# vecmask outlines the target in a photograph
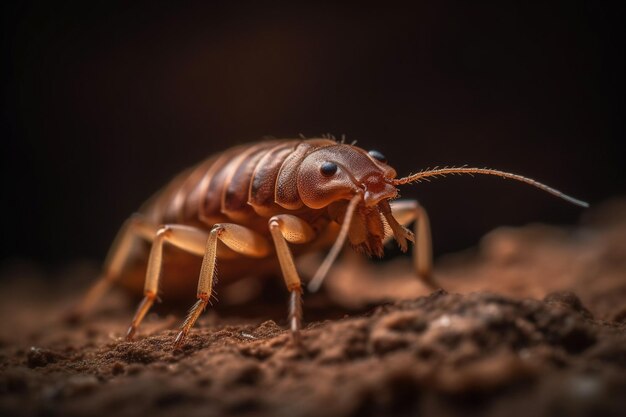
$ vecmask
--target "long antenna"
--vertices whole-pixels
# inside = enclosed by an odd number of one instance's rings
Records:
[[[590,207],[588,203],[570,196],[562,192],[530,178],[507,172],[486,168],[464,167],[446,167],[431,169],[416,173],[403,178],[392,180],[393,185],[401,185],[426,180],[433,177],[442,177],[451,174],[467,174],[471,175],[476,174],[492,175],[523,182],[547,192],[555,196],[563,199],[571,203],[585,208]]]

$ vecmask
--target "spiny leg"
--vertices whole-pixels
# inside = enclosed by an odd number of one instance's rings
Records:
[[[269,226],[282,272],[287,288],[290,293],[289,308],[289,321],[294,343],[299,343],[299,332],[301,328],[302,316],[302,293],[301,282],[295,266],[292,254],[286,242],[300,244],[310,242],[315,237],[315,233],[308,223],[298,217],[291,215],[284,214],[272,217],[269,222]]]
[[[198,300],[190,310],[175,340],[175,349],[180,348],[190,330],[207,305],[211,295],[213,285],[218,247],[217,246],[219,240],[231,249],[240,254],[251,257],[260,258],[267,256],[271,251],[271,247],[269,243],[263,236],[252,230],[239,225],[229,223],[215,224],[209,234],[203,249],[203,259],[198,282],[197,296]]]
[[[148,221],[142,215],[136,214],[126,220],[117,235],[109,251],[103,267],[103,272],[96,282],[90,288],[79,303],[72,310],[68,318],[75,320],[91,311],[95,304],[106,292],[122,275],[122,271],[138,239],[142,238],[148,241],[152,241],[156,233],[158,226]]]
[[[205,243],[207,239],[207,233],[200,229],[192,227],[180,225],[164,225],[157,231],[153,241],[148,260],[146,276],[144,287],[144,296],[138,307],[127,332],[126,339],[131,341],[138,327],[152,306],[157,297],[157,295],[163,260],[163,247],[166,242],[186,251],[197,255],[202,256],[204,252]]]
[[[430,223],[425,209],[415,200],[397,200],[390,203],[393,216],[400,225],[407,225],[414,221],[415,222],[413,234],[414,241],[413,252],[413,262],[416,273],[421,280],[433,290],[442,288],[435,280],[433,276],[432,245],[432,239],[430,229]],[[390,225],[393,229],[398,226]]]

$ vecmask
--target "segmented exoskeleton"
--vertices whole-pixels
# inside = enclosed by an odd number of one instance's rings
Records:
[[[127,338],[131,339],[157,297],[160,279],[172,282],[189,279],[177,268],[161,277],[162,267],[170,256],[187,253],[202,259],[197,289],[197,301],[191,309],[176,339],[176,346],[180,346],[189,330],[210,301],[218,263],[220,279],[229,279],[242,273],[241,265],[259,272],[277,258],[290,297],[289,320],[292,333],[296,339],[301,325],[301,281],[294,263],[295,254],[332,247],[330,252],[309,284],[310,291],[317,289],[346,240],[356,249],[369,255],[382,256],[384,242],[392,236],[405,252],[410,241],[415,243],[413,257],[417,275],[432,288],[439,287],[433,279],[429,223],[425,210],[415,201],[394,200],[399,195],[396,186],[448,174],[480,174],[495,175],[528,183],[581,206],[588,205],[527,177],[491,169],[462,167],[429,170],[398,179],[395,171],[378,151],[366,151],[358,147],[325,138],[303,140],[270,140],[234,147],[211,157],[179,175],[153,197],[122,227],[105,263],[102,276],[87,294],[77,310],[81,312],[88,310],[110,285],[122,279],[125,267],[133,260],[147,262],[142,300],[128,330]],[[142,239],[152,245],[145,260],[134,249]],[[242,263],[243,258],[257,259],[254,265]],[[414,232],[404,226],[414,222]]]

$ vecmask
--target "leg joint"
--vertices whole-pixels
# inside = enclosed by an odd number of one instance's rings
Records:
[[[225,229],[224,225],[217,223],[219,224],[216,224],[212,227],[210,232],[211,234],[215,234],[218,236],[222,235],[222,234]]]
[[[156,237],[158,239],[162,239],[166,238],[170,236],[172,232],[172,228],[170,226],[166,225],[161,227],[157,230]]]
[[[271,218],[270,218],[268,223],[270,228],[276,229],[281,227],[282,222],[280,218],[276,216],[275,216]]]

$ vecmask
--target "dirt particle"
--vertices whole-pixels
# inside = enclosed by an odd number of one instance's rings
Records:
[[[239,351],[243,356],[256,359],[260,361],[264,361],[269,358],[274,354],[274,349],[266,345],[244,345],[240,347]]]
[[[576,294],[570,291],[559,291],[550,293],[544,297],[544,301],[548,304],[555,304],[567,307],[571,310],[580,313],[584,318],[592,319],[593,317],[590,311],[586,308],[584,306],[581,301]]]
[[[366,332],[360,332],[355,334],[348,338],[347,342],[344,348],[345,357],[352,360],[364,357],[367,355],[368,351],[367,341],[368,337]]]
[[[121,362],[116,362],[112,365],[111,369],[111,373],[114,375],[119,375],[123,373],[125,369],[125,367],[123,363]]]
[[[393,332],[387,331],[378,330],[372,334],[371,341],[372,348],[375,353],[379,355],[384,355],[397,350],[402,349],[408,346],[408,340],[401,335]]]
[[[402,332],[407,331],[419,333],[423,331],[427,328],[428,324],[424,318],[421,318],[413,312],[398,312],[389,316],[381,321],[381,325],[385,326],[391,330]]]
[[[132,343],[122,343],[115,348],[115,352],[117,357],[127,363],[137,363],[148,364],[153,362],[157,359],[157,355],[153,349],[149,349],[138,344]]]
[[[27,355],[27,365],[29,368],[44,367],[48,365],[56,362],[64,358],[65,356],[57,352],[50,350],[42,348],[35,347],[31,347]]]
[[[277,323],[272,320],[267,320],[258,326],[253,333],[253,335],[259,338],[266,338],[273,337],[283,332],[285,330],[280,327]]]
[[[596,338],[589,327],[568,317],[560,328],[559,328],[554,336],[559,344],[569,353],[574,354],[578,354],[583,352],[596,343]]]

